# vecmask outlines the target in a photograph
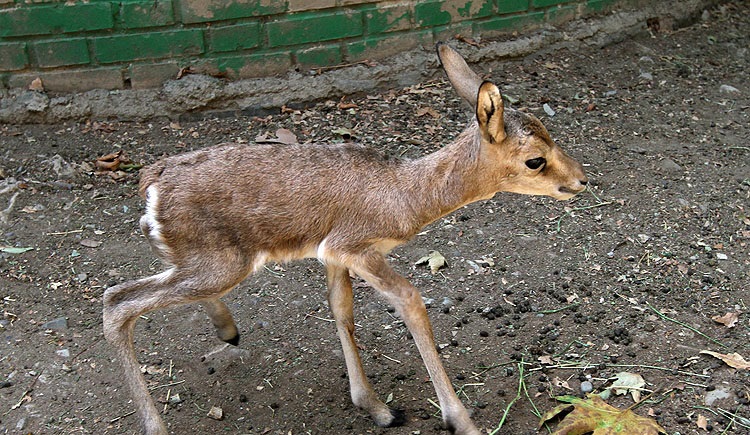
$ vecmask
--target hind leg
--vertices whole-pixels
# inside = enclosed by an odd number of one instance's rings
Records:
[[[104,335],[116,352],[124,370],[125,380],[130,390],[137,411],[146,435],[167,435],[167,429],[151,399],[147,385],[141,373],[133,341],[135,323],[140,315],[158,309],[180,304],[209,300],[203,305],[209,307],[212,319],[220,318],[219,324],[223,327],[220,332],[229,333],[226,338],[232,339],[230,328],[227,328],[227,318],[235,325],[231,317],[221,317],[229,312],[222,302],[217,303],[219,297],[228,292],[246,276],[248,268],[237,268],[228,271],[227,264],[244,264],[240,261],[231,262],[221,261],[222,267],[212,267],[204,261],[200,266],[187,269],[173,268],[163,273],[139,280],[129,282],[107,289],[104,295],[103,323]]]
[[[225,303],[217,298],[215,299],[207,299],[200,302],[201,306],[205,309],[208,315],[216,329],[218,337],[222,340],[237,347],[239,340],[239,333],[231,313]]]

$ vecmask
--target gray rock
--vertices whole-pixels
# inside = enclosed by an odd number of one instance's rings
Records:
[[[719,89],[720,93],[735,94],[741,94],[740,90],[733,86],[725,84],[722,84]]]
[[[659,164],[660,169],[661,169],[666,172],[680,172],[684,169],[682,167],[671,159],[669,158],[664,158]]]
[[[704,401],[707,406],[712,406],[716,401],[726,399],[731,397],[731,393],[722,387],[717,387],[716,389],[711,391],[707,392],[704,398]]]
[[[48,330],[62,331],[68,328],[68,321],[66,317],[61,317],[49,321],[41,325],[41,329]]]
[[[57,355],[63,358],[68,358],[70,357],[70,353],[69,349],[60,349],[56,351],[56,353]]]
[[[580,386],[581,392],[584,393],[590,393],[592,390],[593,392],[593,384],[589,381],[583,381]]]

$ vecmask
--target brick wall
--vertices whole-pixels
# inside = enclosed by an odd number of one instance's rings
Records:
[[[627,3],[634,0],[431,0],[409,1],[335,0],[88,0],[0,0],[0,85],[7,87],[27,87],[36,77],[41,78],[47,90],[65,92],[95,89],[153,88],[176,76],[181,68],[189,67],[196,71],[233,78],[246,78],[277,74],[295,66],[304,69],[380,58],[456,35],[490,37],[551,22],[560,22]]]

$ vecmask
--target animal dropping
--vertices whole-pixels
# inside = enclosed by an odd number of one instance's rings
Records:
[[[504,107],[499,87],[478,77],[455,50],[444,44],[437,44],[438,56],[454,89],[472,108],[475,114],[462,133],[438,151],[415,160],[390,159],[357,144],[225,144],[166,158],[142,170],[139,191],[147,203],[140,225],[155,254],[166,264],[166,270],[153,276],[116,285],[104,292],[103,334],[117,353],[145,434],[164,435],[168,433],[142,376],[133,343],[134,324],[145,312],[195,301],[204,308],[222,341],[239,345],[238,328],[221,297],[266,263],[316,257],[325,267],[329,301],[346,363],[352,402],[371,416],[375,424],[386,427],[405,423],[401,411],[390,409],[373,390],[363,368],[355,340],[351,271],[372,286],[398,313],[411,334],[433,384],[446,427],[458,435],[480,435],[454,390],[437,351],[424,302],[418,290],[389,266],[385,254],[418,234],[426,225],[470,203],[492,197],[498,192],[545,195],[564,201],[585,190],[587,179],[581,165],[556,145],[541,122],[531,115]]]

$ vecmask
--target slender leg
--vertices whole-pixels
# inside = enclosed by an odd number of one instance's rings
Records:
[[[353,293],[348,271],[345,267],[329,264],[326,269],[327,273],[328,296],[329,304],[336,322],[337,330],[342,346],[348,373],[352,400],[355,405],[369,412],[376,424],[382,427],[396,426],[403,423],[403,414],[399,411],[392,410],[379,399],[369,383],[363,369],[354,336],[353,305]]]
[[[104,297],[103,324],[104,336],[114,349],[123,366],[126,381],[146,435],[167,435],[167,430],[152,400],[144,378],[141,373],[133,341],[135,323],[141,314],[169,306],[205,300],[213,321],[221,326],[219,334],[235,324],[230,316],[221,317],[229,312],[223,303],[218,302],[218,298],[230,290],[245,277],[247,271],[203,267],[190,270],[174,268],[160,274],[139,280],[127,282],[106,290]],[[227,318],[231,324],[227,325]]]
[[[203,306],[216,329],[218,337],[224,341],[235,346],[239,345],[239,333],[231,313],[225,303],[218,298],[214,299],[207,299],[199,302]]]
[[[479,431],[472,422],[466,409],[458,398],[446,373],[437,352],[431,326],[424,303],[418,290],[389,266],[381,254],[373,252],[364,254],[353,260],[346,265],[381,292],[395,308],[405,323],[413,338],[429,374],[436,392],[442,412],[443,420],[451,432],[461,435],[480,435]]]

